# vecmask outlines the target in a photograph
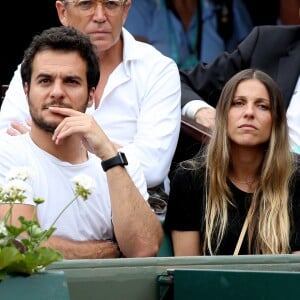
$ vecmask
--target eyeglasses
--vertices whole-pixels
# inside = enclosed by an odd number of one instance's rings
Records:
[[[97,7],[98,3],[101,3],[104,10],[106,14],[110,16],[114,16],[118,14],[120,11],[120,9],[126,1],[127,0],[66,0],[62,2],[69,3],[74,3],[74,6],[78,8],[83,15],[88,16],[94,14]]]

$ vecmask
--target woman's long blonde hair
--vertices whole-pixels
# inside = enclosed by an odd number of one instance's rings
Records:
[[[231,162],[231,153],[230,144],[227,132],[227,117],[236,88],[241,81],[254,78],[260,81],[266,88],[270,97],[272,121],[272,126],[270,139],[266,146],[264,158],[262,162],[260,180],[257,188],[252,197],[250,209],[250,219],[248,229],[248,252],[255,254],[278,254],[289,253],[290,224],[289,193],[290,182],[294,172],[294,159],[290,151],[286,115],[281,93],[275,82],[267,74],[258,70],[248,69],[240,72],[231,78],[223,88],[216,110],[216,122],[212,137],[202,158],[206,169],[206,190],[205,235],[203,245],[203,253],[216,254],[226,230],[228,222],[228,207],[234,204],[231,202],[232,196],[228,184],[228,174]]]

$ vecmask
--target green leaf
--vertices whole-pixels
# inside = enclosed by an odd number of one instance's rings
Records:
[[[44,268],[48,265],[54,262],[59,261],[63,259],[63,255],[59,252],[51,248],[45,247],[41,247],[32,252],[27,252],[23,254],[19,252],[13,247],[7,247],[2,249],[0,253],[0,279],[7,274],[16,274],[29,275],[35,272],[37,272]]]
[[[0,249],[0,271],[4,270],[7,267],[14,263],[19,261],[23,259],[23,255],[14,247],[6,247],[2,249]]]

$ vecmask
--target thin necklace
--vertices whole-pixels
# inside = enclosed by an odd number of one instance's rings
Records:
[[[235,181],[241,184],[246,184],[247,186],[251,186],[253,184],[257,181],[259,180],[256,178],[249,180],[245,180],[245,181],[237,179],[235,176],[230,177]]]

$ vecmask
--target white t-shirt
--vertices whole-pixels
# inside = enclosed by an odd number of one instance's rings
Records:
[[[71,164],[60,160],[39,148],[32,140],[28,134],[16,136],[4,136],[0,138],[0,183],[5,184],[8,172],[15,167],[27,167],[33,172],[34,177],[30,182],[32,189],[32,194],[28,196],[25,203],[35,205],[32,200],[33,197],[42,197],[46,201],[38,206],[37,214],[39,223],[43,229],[48,229],[61,211],[74,197],[74,184],[70,181],[74,176],[82,173],[92,177],[96,184],[96,189],[89,197],[87,201],[83,201],[80,197],[71,206],[66,209],[55,224],[56,230],[53,235],[79,241],[88,240],[105,240],[113,238],[113,229],[111,217],[111,206],[106,175],[102,168],[100,159],[89,152],[89,158],[86,162],[79,164]],[[129,163],[126,168],[132,179],[144,198],[148,198],[146,183],[141,169],[138,162],[131,156],[126,155]]]

